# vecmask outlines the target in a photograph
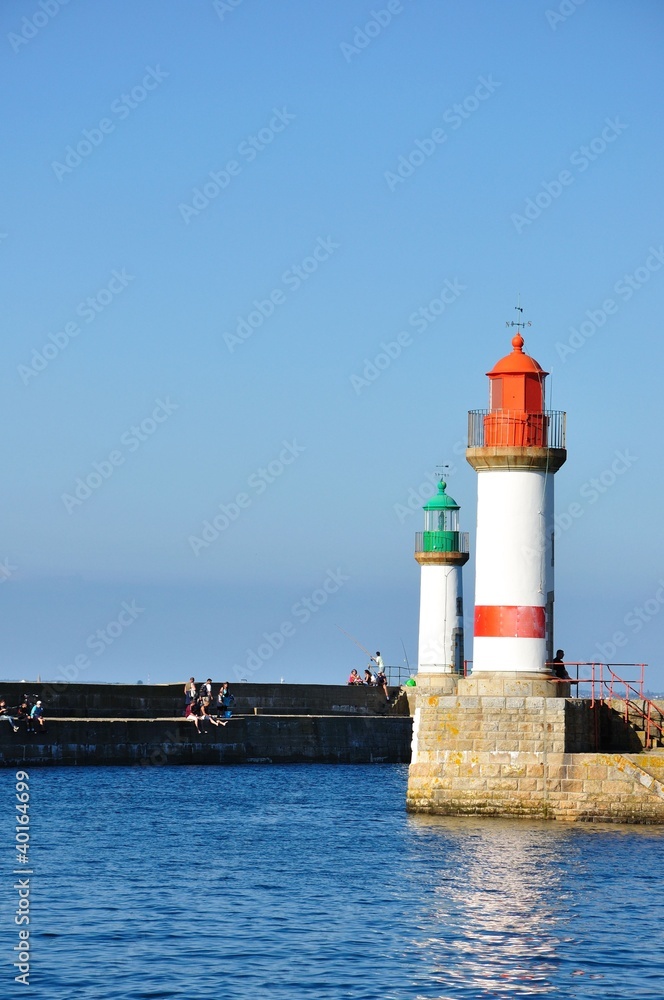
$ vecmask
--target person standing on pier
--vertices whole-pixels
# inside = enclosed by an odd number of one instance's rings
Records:
[[[232,706],[235,700],[234,696],[230,693],[229,684],[226,680],[222,684],[218,693],[217,700],[217,714],[223,714],[226,718],[230,718],[232,714]]]
[[[197,690],[194,677],[191,677],[189,681],[184,685],[185,706],[185,714],[188,714],[186,710],[197,698]]]
[[[212,682],[210,677],[201,686],[199,693],[199,698],[205,714],[208,714],[208,709],[212,704]]]

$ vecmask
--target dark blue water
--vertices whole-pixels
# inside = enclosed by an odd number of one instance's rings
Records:
[[[558,998],[664,998],[664,894],[661,878],[664,832],[656,828],[567,827],[555,824],[411,817],[403,811],[407,769],[400,766],[301,766],[43,769],[31,771],[31,986],[15,984],[11,950],[16,941],[14,875],[14,772],[3,772],[0,824],[4,876],[0,994],[53,1000],[180,997],[243,1000],[318,998],[377,1000],[549,997]]]

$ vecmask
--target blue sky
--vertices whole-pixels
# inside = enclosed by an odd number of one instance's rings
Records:
[[[0,11],[1,76],[6,134],[0,240],[4,279],[4,484],[2,676],[157,682],[197,677],[339,681],[366,659],[336,627],[337,623],[393,664],[416,660],[419,575],[412,548],[424,501],[439,463],[449,464],[449,490],[461,505],[462,526],[475,535],[476,475],[464,460],[467,410],[487,406],[487,371],[509,348],[508,330],[518,293],[530,321],[525,346],[549,372],[548,406],[568,411],[568,462],[557,475],[556,640],[570,658],[649,663],[649,686],[664,689],[664,550],[661,527],[661,317],[664,283],[661,64],[664,12],[659,2],[510,2],[224,0],[79,2],[9,0]],[[465,570],[468,652],[472,635],[473,559]]]

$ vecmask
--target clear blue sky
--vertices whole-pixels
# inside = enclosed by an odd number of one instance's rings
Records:
[[[563,516],[557,544],[556,639],[571,659],[604,659],[650,662],[650,687],[664,688],[664,545],[661,527],[663,222],[661,61],[664,10],[657,0],[572,3],[312,0],[117,0],[109,2],[6,0],[0,12],[5,132],[0,248],[4,273],[3,406],[2,676],[58,678],[69,665],[80,680],[174,681],[189,677],[339,681],[366,659],[335,627],[337,623],[391,663],[416,660],[419,575],[412,544],[422,516],[406,507],[440,463],[450,463],[449,484],[473,543],[477,477],[464,458],[467,410],[487,406],[487,371],[509,348],[508,321],[519,293],[530,321],[525,346],[549,372],[548,406],[568,411],[568,462],[556,477],[557,510]],[[472,655],[473,560],[465,570],[468,652]]]

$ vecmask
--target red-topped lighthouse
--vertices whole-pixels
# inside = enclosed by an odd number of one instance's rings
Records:
[[[490,410],[470,411],[467,460],[478,473],[478,496],[476,554],[476,576],[473,674],[492,672],[549,673],[545,663],[553,658],[553,476],[565,461],[565,413],[545,410],[545,372],[534,358],[524,352],[524,339],[519,331],[512,339],[512,352],[499,360],[487,374],[490,381]]]

